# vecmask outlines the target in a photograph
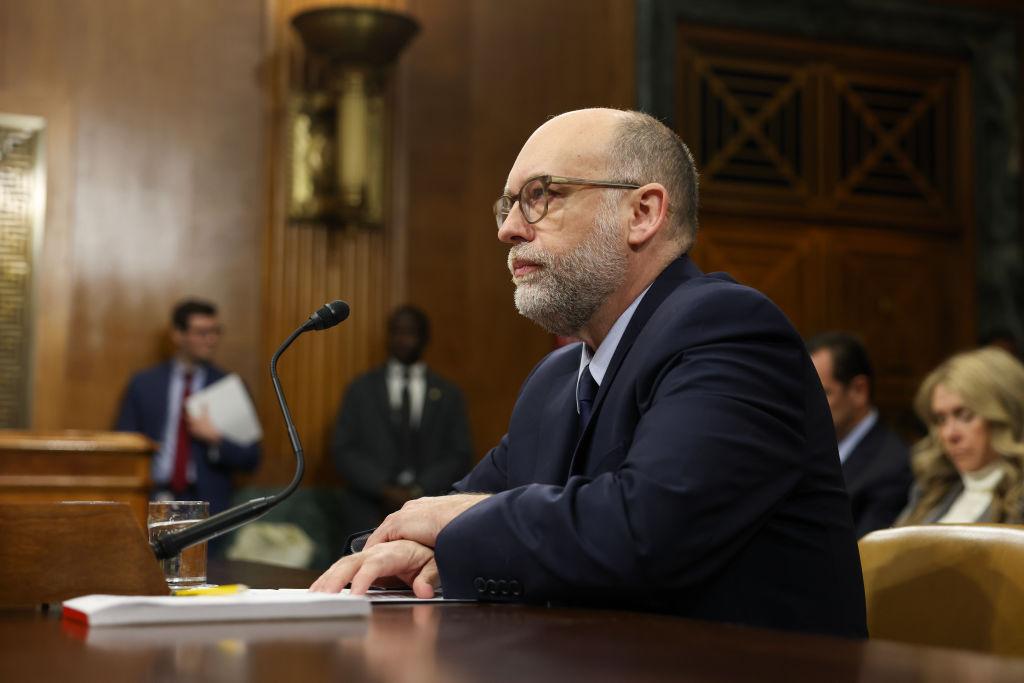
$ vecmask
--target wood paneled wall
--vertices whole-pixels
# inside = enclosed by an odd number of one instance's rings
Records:
[[[401,211],[398,203],[384,232],[339,230],[319,225],[288,224],[285,215],[285,145],[288,95],[301,90],[303,52],[299,36],[290,25],[290,18],[299,12],[333,4],[319,0],[267,0],[269,97],[272,106],[268,132],[270,154],[264,273],[265,292],[262,356],[268,359],[283,339],[324,302],[340,298],[348,302],[353,312],[345,324],[321,334],[306,334],[279,363],[279,374],[308,459],[306,483],[333,483],[337,481],[327,450],[341,391],[355,375],[382,359],[379,341],[402,269],[400,257]],[[294,470],[294,461],[273,391],[266,380],[260,408],[265,425],[264,462],[256,481],[267,484],[286,481]],[[403,11],[402,3],[394,2],[351,3]]]
[[[495,443],[504,431],[518,387],[537,360],[553,346],[550,336],[517,315],[512,304],[512,288],[505,264],[505,247],[498,242],[490,208],[520,147],[532,130],[549,116],[578,107],[600,105],[627,107],[633,103],[633,3],[619,0],[576,0],[560,3],[522,0],[513,3],[412,0],[405,2],[352,3],[408,11],[421,22],[422,30],[401,58],[393,80],[396,100],[395,197],[391,220],[384,233],[344,233],[318,227],[287,225],[283,219],[280,163],[275,172],[267,258],[267,352],[321,302],[338,296],[352,303],[352,317],[339,329],[296,343],[304,347],[282,361],[282,377],[308,454],[311,482],[328,483],[335,480],[327,446],[341,393],[354,375],[385,359],[385,320],[389,307],[407,300],[425,309],[433,321],[433,342],[427,353],[427,362],[465,389],[478,455]],[[276,37],[272,46],[276,67],[274,158],[280,160],[284,98],[297,79],[295,61],[302,53],[288,21],[296,12],[326,3],[298,0],[270,2]],[[282,481],[292,468],[285,433],[279,426],[269,391],[263,401],[268,427],[268,462],[260,479]]]
[[[265,222],[263,208],[263,96],[258,77],[262,56],[262,11],[257,3],[127,0],[101,2],[38,0],[0,2],[0,111],[40,115],[47,119],[48,201],[43,249],[37,269],[33,428],[108,428],[113,422],[119,396],[130,373],[158,360],[163,355],[170,308],[179,297],[199,294],[220,303],[228,331],[220,357],[253,385],[263,362],[259,349],[262,234]]]
[[[394,201],[388,226],[380,233],[337,232],[286,223],[283,216],[282,124],[288,90],[298,86],[299,41],[287,21],[303,9],[335,3],[322,0],[104,0],[0,0],[0,110],[45,116],[49,124],[47,225],[38,285],[33,427],[46,429],[108,427],[128,374],[161,358],[170,305],[185,294],[204,295],[220,303],[228,332],[219,357],[224,366],[240,372],[256,393],[267,434],[265,465],[257,479],[268,484],[290,476],[291,458],[266,374],[266,362],[278,342],[322,302],[339,296],[352,303],[352,318],[336,331],[303,337],[281,363],[281,372],[310,461],[309,483],[335,483],[327,443],[338,401],[350,378],[384,359],[384,321],[390,306],[406,300],[424,307],[434,322],[434,338],[426,360],[465,389],[478,455],[501,437],[520,382],[552,343],[550,336],[515,313],[503,246],[497,242],[490,208],[523,141],[546,117],[574,108],[599,105],[629,107],[635,103],[634,1],[630,0],[363,0],[360,4],[411,12],[423,28],[402,57],[393,82],[396,103]]]
[[[265,463],[256,480],[270,484],[290,477],[292,462],[265,370],[270,354],[284,336],[325,300],[340,297],[352,303],[352,318],[336,331],[303,337],[281,363],[281,373],[309,458],[308,484],[336,482],[326,449],[338,401],[350,378],[384,359],[384,323],[389,307],[406,300],[425,308],[434,322],[434,338],[426,360],[465,389],[478,455],[501,437],[520,382],[552,344],[550,336],[517,315],[490,208],[523,141],[550,115],[587,105],[631,106],[634,101],[634,4],[627,0],[539,1],[383,0],[360,3],[411,12],[423,26],[395,71],[395,201],[388,227],[381,233],[337,232],[287,224],[283,217],[282,128],[287,92],[297,85],[298,39],[287,22],[294,13],[329,2],[302,0],[173,2],[40,0],[32,3],[0,1],[0,104],[4,110],[43,115],[50,121],[49,196],[38,314],[33,428],[101,428],[110,426],[127,376],[163,356],[169,306],[186,293],[205,296],[220,303],[228,331],[218,360],[241,373],[255,392],[267,432]]]
[[[453,11],[451,1],[421,0],[411,5],[426,27],[408,56],[405,86],[409,180],[408,235],[408,298],[430,312],[436,330],[429,359],[441,372],[453,378],[466,391],[478,454],[495,444],[505,430],[518,388],[537,361],[552,348],[552,337],[516,313],[512,301],[513,289],[505,262],[507,247],[497,241],[491,205],[501,191],[518,151],[531,132],[553,114],[588,106],[632,107],[635,101],[633,3],[615,0],[472,2],[464,12]]]

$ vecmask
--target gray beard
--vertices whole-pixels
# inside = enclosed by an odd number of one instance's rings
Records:
[[[528,259],[544,266],[516,284],[514,300],[519,313],[553,334],[573,337],[585,326],[604,302],[624,281],[628,262],[627,255],[611,211],[604,211],[597,218],[595,228],[587,238],[568,253],[556,255],[531,249],[531,245],[527,243],[514,246],[509,253],[509,264],[516,258]]]

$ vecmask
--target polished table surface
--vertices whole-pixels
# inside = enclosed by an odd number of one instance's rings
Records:
[[[1024,681],[1024,660],[880,641],[856,641],[785,633],[626,612],[476,604],[375,605],[370,619],[318,620],[85,629],[62,622],[56,612],[0,611],[0,681],[190,681],[194,680],[434,682],[587,680],[607,681]],[[314,574],[245,563],[211,565],[211,581],[242,581],[254,587],[296,587],[308,585]]]

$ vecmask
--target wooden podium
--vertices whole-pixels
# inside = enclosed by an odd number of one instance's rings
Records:
[[[85,594],[167,595],[169,591],[160,567],[148,543],[144,525],[137,524],[128,506],[122,503],[69,502],[36,504],[0,504],[0,608],[53,603]]]
[[[146,521],[148,496],[150,486],[150,459],[158,446],[142,434],[98,431],[34,431],[0,430],[0,503],[33,503],[71,501],[109,501],[126,503],[144,530]]]

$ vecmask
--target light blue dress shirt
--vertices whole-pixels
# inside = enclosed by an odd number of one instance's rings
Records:
[[[577,377],[577,411],[579,414],[578,386],[580,377],[584,369],[589,365],[590,372],[599,387],[601,384],[620,341],[639,304],[649,289],[650,285],[640,293],[618,318],[596,351],[592,355],[587,345],[583,343],[580,365]]]

